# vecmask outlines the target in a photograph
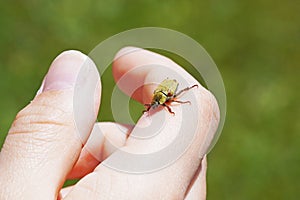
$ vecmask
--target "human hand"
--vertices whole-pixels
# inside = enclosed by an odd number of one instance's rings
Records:
[[[58,56],[53,62],[39,91],[31,103],[18,113],[10,129],[0,154],[0,199],[61,199],[127,199],[206,199],[206,154],[218,125],[219,117],[219,111],[216,101],[213,96],[185,71],[169,59],[154,53],[140,49],[125,48],[121,50],[113,64],[113,75],[119,88],[141,103],[149,103],[153,90],[153,86],[144,86],[133,92],[136,85],[142,85],[146,79],[155,82],[163,73],[159,67],[142,67],[151,64],[168,66],[170,70],[174,70],[186,79],[190,85],[197,84],[201,86],[190,91],[196,96],[196,101],[192,102],[190,106],[172,106],[173,111],[179,114],[169,115],[163,110],[150,111],[150,114],[144,114],[135,126],[104,122],[95,123],[100,104],[101,86],[99,75],[93,70],[84,70],[84,81],[80,81],[78,91],[83,96],[81,101],[75,105],[73,100],[77,77],[87,57],[76,51],[67,51]],[[169,144],[171,138],[178,134],[179,130],[185,132],[191,131],[189,127],[196,127],[196,132],[190,145],[182,155],[173,163],[160,170],[149,173],[134,174],[117,171],[102,164],[108,159],[117,156],[121,150],[135,154],[157,151]],[[133,132],[135,136],[142,135],[141,129],[135,127],[148,125],[150,117],[158,118],[162,116],[165,118],[165,123],[157,136],[141,140],[131,136]],[[183,109],[193,109],[197,111],[198,117],[188,121],[183,130],[177,127],[183,122],[180,114]],[[71,178],[82,178],[77,184],[71,187],[62,189],[63,182]],[[75,114],[73,106],[78,106]],[[139,163],[128,163],[133,166]],[[75,115],[79,115],[78,119],[74,119]],[[98,134],[100,129],[103,134]],[[128,134],[124,136],[124,130]]]

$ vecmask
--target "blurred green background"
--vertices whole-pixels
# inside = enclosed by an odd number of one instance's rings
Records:
[[[268,0],[243,1],[233,0],[223,1],[211,0],[199,1],[193,0],[171,1],[147,0],[135,1],[127,0],[95,1],[89,0],[79,3],[70,0],[64,1],[43,1],[32,0],[28,1],[0,1],[0,89],[1,93],[0,104],[0,146],[1,146],[12,121],[19,110],[30,102],[39,86],[52,60],[62,51],[68,49],[77,49],[88,54],[97,44],[108,37],[127,29],[146,26],[156,26],[170,28],[185,33],[199,42],[210,54],[218,66],[223,77],[227,93],[228,109],[226,121],[221,138],[209,155],[208,182],[208,199],[298,199],[300,192],[300,147],[299,98],[300,16],[300,2],[295,0],[280,1]],[[109,108],[110,101],[109,91],[113,83],[111,75],[108,71],[104,78],[104,94],[102,102],[107,106],[102,106],[100,120],[113,120]],[[141,108],[133,103],[132,114],[137,117],[140,113]]]

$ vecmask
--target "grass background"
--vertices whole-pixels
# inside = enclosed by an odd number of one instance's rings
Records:
[[[147,26],[156,26],[170,28],[185,33],[199,42],[210,54],[218,66],[223,77],[227,93],[228,109],[226,121],[223,132],[218,142],[209,155],[208,182],[208,199],[298,199],[300,192],[300,147],[299,96],[300,14],[300,2],[295,0],[278,1],[268,0],[240,1],[236,0],[220,1],[214,0],[208,1],[184,0],[172,1],[146,0],[134,1],[117,0],[103,1],[89,0],[76,3],[70,0],[60,1],[56,0],[48,1],[0,1],[0,89],[1,93],[0,104],[0,146],[1,146],[12,121],[19,110],[30,102],[39,86],[52,60],[62,51],[68,49],[77,49],[88,54],[97,44],[112,35],[131,28]],[[113,120],[109,107],[110,100],[109,91],[113,86],[113,80],[108,70],[103,79],[105,87],[101,112],[102,120]],[[131,103],[133,116],[137,117],[141,110],[136,103]]]

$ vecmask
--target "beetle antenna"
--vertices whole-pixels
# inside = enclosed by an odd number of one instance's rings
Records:
[[[195,87],[198,87],[198,85],[193,85],[193,86],[185,88],[181,90],[176,94],[175,93],[174,98],[177,97],[182,94],[182,93],[187,91]]]

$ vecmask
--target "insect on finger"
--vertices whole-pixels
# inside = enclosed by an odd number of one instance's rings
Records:
[[[175,102],[182,104],[191,103],[190,101],[180,101],[176,99],[176,98],[184,92],[185,92],[195,87],[198,87],[198,85],[194,85],[190,87],[185,88],[176,93],[177,88],[179,84],[175,79],[164,79],[158,86],[154,91],[153,94],[152,100],[150,104],[143,104],[148,108],[142,112],[144,113],[147,112],[152,108],[155,108],[159,106],[163,106],[166,107],[169,112],[170,113],[175,115],[175,114],[172,110],[168,104],[167,106],[168,103]]]

